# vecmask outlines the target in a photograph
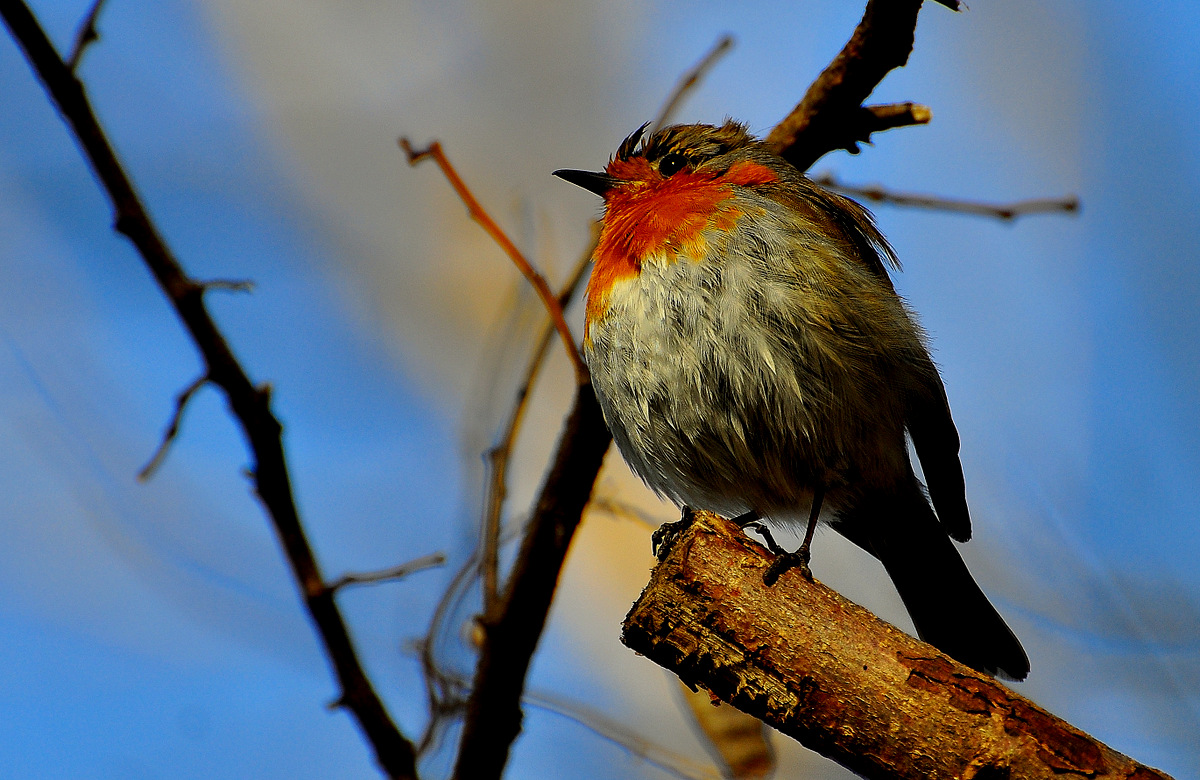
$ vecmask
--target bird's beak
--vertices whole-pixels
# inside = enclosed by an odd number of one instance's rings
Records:
[[[566,181],[581,187],[602,197],[617,185],[619,180],[605,173],[566,169],[553,171],[553,175],[563,179]]]

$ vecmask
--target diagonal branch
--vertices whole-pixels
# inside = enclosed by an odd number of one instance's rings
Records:
[[[337,703],[351,712],[374,749],[379,766],[392,778],[416,778],[414,747],[398,730],[363,670],[332,591],[327,587],[301,524],[293,497],[281,436],[283,428],[271,409],[269,388],[254,386],[206,309],[203,297],[205,286],[187,275],[157,230],[97,120],[81,82],[61,58],[26,4],[17,0],[5,0],[0,3],[0,13],[74,135],[114,207],[116,229],[131,240],[203,356],[206,378],[222,390],[248,441],[254,463],[251,472],[258,495],[278,535],[309,614],[318,631],[342,689]]]
[[[953,778],[1019,778],[1043,780],[1066,777],[1155,780],[1170,778],[1117,752],[994,681],[896,629],[822,584],[790,571],[776,588],[762,583],[772,557],[732,522],[703,512],[677,541],[624,621],[622,640],[628,647],[679,675],[681,679],[756,717],[861,776],[878,780],[949,780]]]
[[[425,150],[414,150],[407,138],[400,138],[399,144],[406,154],[410,165],[414,165],[429,157],[434,160],[468,209],[470,215],[497,242],[534,288],[552,319],[574,368],[577,380],[581,385],[590,382],[588,370],[578,350],[564,317],[562,307],[543,276],[532,265],[483,208],[449,161],[439,143],[435,141]]]
[[[416,559],[382,570],[367,572],[353,572],[342,575],[328,584],[328,589],[335,592],[349,586],[377,584],[398,581],[418,572],[443,566],[446,561],[445,555],[439,552],[422,556]]]
[[[154,473],[165,459],[171,445],[178,434],[183,414],[187,404],[190,400],[209,380],[208,375],[202,375],[177,395],[175,410],[161,441],[159,445],[147,463],[139,472],[137,476],[140,481],[147,481]]]
[[[905,65],[912,49],[917,16],[922,0],[869,0],[863,17],[847,44],[810,87],[801,101],[785,119],[776,126],[766,138],[766,143],[800,170],[806,170],[822,155],[835,149],[852,148],[855,143],[865,139],[855,137],[858,123],[854,121],[863,102],[891,69]]]
[[[533,386],[539,374],[555,330],[552,319],[543,329],[524,372],[524,377],[518,388],[508,420],[500,440],[486,452],[486,456],[490,472],[486,506],[483,518],[480,568],[482,579],[485,612],[497,608],[499,593],[499,553],[503,507],[507,496],[507,477],[512,451],[524,420],[524,416]],[[600,232],[593,230],[593,237],[557,297],[560,306],[565,308],[584,277]]]

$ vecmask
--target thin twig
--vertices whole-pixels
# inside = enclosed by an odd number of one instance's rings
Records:
[[[647,739],[632,728],[585,705],[543,692],[529,691],[522,698],[526,704],[567,718],[606,740],[622,748],[632,755],[683,780],[720,780],[724,775],[712,764],[700,764],[689,757],[670,750]]]
[[[85,51],[91,43],[99,40],[99,34],[96,26],[98,17],[105,0],[95,0],[89,12],[77,32],[71,52],[66,62],[66,66],[72,73],[76,72],[78,66]]]
[[[230,292],[241,292],[248,293],[254,291],[255,283],[251,280],[223,279],[215,279],[201,282],[200,283],[205,290],[218,290]]]
[[[441,552],[423,556],[403,564],[372,572],[354,572],[345,574],[328,584],[328,590],[335,592],[350,585],[363,585],[397,581],[423,570],[444,566],[447,557]]]
[[[488,496],[482,526],[482,546],[481,569],[485,613],[497,607],[499,587],[498,567],[500,523],[507,494],[507,472],[512,450],[523,421],[528,399],[546,355],[550,341],[556,330],[551,320],[543,329],[525,371],[523,380],[517,390],[505,430],[500,440],[487,453],[490,470]],[[566,307],[585,274],[600,233],[597,225],[593,230],[592,238],[557,297],[560,306]]]
[[[1080,206],[1077,196],[1071,195],[1055,199],[1029,199],[1000,204],[946,198],[935,196],[894,192],[879,186],[860,187],[841,183],[831,174],[826,173],[812,179],[815,183],[845,195],[879,203],[977,215],[1011,221],[1021,216],[1046,213],[1078,213]]]
[[[601,512],[616,518],[622,518],[639,524],[651,530],[656,529],[663,525],[664,520],[628,503],[606,495],[601,495],[593,498],[589,505],[589,510],[593,512]]]
[[[454,777],[458,780],[492,780],[501,776],[512,742],[520,731],[522,718],[520,699],[531,659],[544,628],[567,551],[611,440],[591,383],[577,386],[575,402],[565,426],[553,464],[542,487],[499,609],[483,616],[479,622],[485,633],[460,741]]]
[[[165,458],[171,444],[178,435],[182,416],[186,405],[193,395],[205,385],[210,379],[206,374],[195,380],[186,388],[177,395],[175,411],[165,432],[158,446],[150,459],[137,475],[139,481],[147,481],[157,470]]]
[[[342,691],[337,700],[355,717],[381,768],[392,778],[416,778],[414,747],[399,731],[365,673],[332,592],[327,587],[299,517],[282,442],[282,426],[271,408],[269,388],[254,386],[206,308],[203,298],[204,286],[186,273],[152,220],[99,123],[82,84],[59,55],[27,5],[19,0],[0,1],[0,13],[71,130],[114,207],[116,229],[131,240],[203,356],[206,378],[221,389],[247,440],[253,457],[252,475],[257,493],[277,533],[310,616],[317,629]]]
[[[448,160],[439,142],[433,142],[425,150],[415,151],[407,138],[400,138],[399,144],[406,154],[410,165],[415,165],[427,158],[434,160],[467,208],[470,215],[501,247],[521,272],[534,287],[555,324],[575,371],[577,382],[582,385],[590,382],[588,371],[564,317],[562,307],[558,302],[545,279],[533,266],[482,207]]]
[[[734,38],[728,34],[724,34],[693,68],[684,74],[666,101],[652,127],[651,134],[667,124],[687,94],[695,88],[721,57],[731,49],[734,43]]]

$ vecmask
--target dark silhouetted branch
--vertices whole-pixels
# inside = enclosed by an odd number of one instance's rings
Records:
[[[875,617],[870,612],[793,569],[773,588],[762,583],[772,557],[733,522],[702,512],[674,544],[624,622],[624,644],[676,674],[689,685],[701,687],[866,778],[926,780],[969,778],[1020,778],[1027,780],[1073,777],[1164,780],[1167,776],[1120,754],[997,683]]]
[[[500,439],[486,454],[490,471],[487,500],[481,528],[482,536],[480,569],[482,581],[485,613],[497,607],[499,595],[499,551],[503,508],[507,495],[507,475],[512,451],[521,428],[530,395],[546,356],[550,341],[556,329],[552,318],[540,335],[517,390],[505,429]],[[584,277],[590,263],[599,233],[596,227],[592,238],[557,296],[559,306],[565,309]]]
[[[849,41],[833,61],[809,88],[801,101],[786,118],[775,127],[764,140],[779,154],[804,172],[824,153],[838,149],[851,149],[863,139],[862,103],[891,69],[905,65],[912,49],[915,26],[922,0],[869,0],[863,17]]]
[[[99,39],[97,24],[98,18],[105,0],[94,0],[93,4],[77,32],[71,52],[66,62],[66,66],[73,74],[77,69],[82,57],[87,48]]]
[[[499,778],[507,761],[511,744],[521,729],[522,716],[520,701],[530,660],[540,639],[565,557],[611,439],[590,383],[578,386],[574,405],[566,423],[554,461],[543,486],[499,608],[480,616],[484,636],[460,742],[454,777],[458,780],[485,780]]]
[[[72,131],[114,207],[116,230],[129,237],[203,356],[207,380],[222,390],[247,439],[253,458],[251,473],[257,493],[275,528],[310,616],[317,629],[342,689],[336,703],[351,712],[374,750],[377,763],[392,778],[416,778],[414,747],[398,730],[362,668],[332,590],[326,585],[297,513],[282,443],[282,426],[272,412],[269,388],[254,386],[208,312],[203,299],[205,285],[188,276],[159,233],[96,118],[81,82],[59,55],[25,3],[16,0],[2,0],[0,13]]]

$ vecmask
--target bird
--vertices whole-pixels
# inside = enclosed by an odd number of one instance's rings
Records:
[[[914,314],[896,291],[888,269],[900,270],[896,255],[865,207],[817,185],[733,119],[719,125],[682,124],[647,133],[645,124],[625,139],[602,171],[562,169],[553,174],[604,198],[604,213],[586,293],[583,353],[601,409],[624,461],[652,490],[689,512],[707,510],[764,531],[763,521],[807,529],[800,549],[777,558],[767,572],[768,586],[788,567],[799,566],[807,577],[812,537],[820,521],[883,563],[921,638],[977,672],[1018,681],[1029,673],[1029,660],[1019,640],[978,586],[954,544],[972,536],[959,441],[942,380]],[[918,480],[909,455],[910,440],[926,482]]]

